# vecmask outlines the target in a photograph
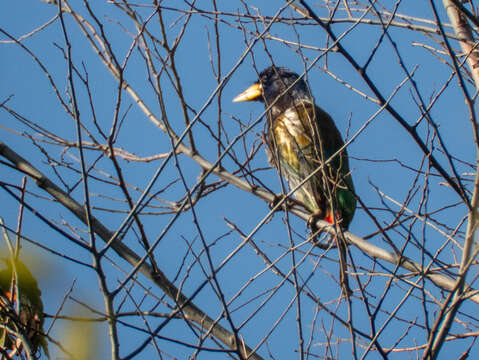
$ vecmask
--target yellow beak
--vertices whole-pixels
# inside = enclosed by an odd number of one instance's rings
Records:
[[[262,87],[260,83],[255,83],[248,88],[240,94],[235,97],[232,101],[235,102],[244,102],[256,100],[261,96],[263,95]]]

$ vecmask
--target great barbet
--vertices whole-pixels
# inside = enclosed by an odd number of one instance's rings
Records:
[[[354,187],[350,171],[347,152],[341,135],[330,115],[317,105],[305,80],[297,74],[286,68],[271,66],[260,73],[258,81],[234,98],[233,102],[256,101],[264,102],[267,112],[267,143],[270,155],[270,162],[288,182],[290,189],[294,189],[306,178],[315,172],[310,179],[297,189],[294,195],[313,215],[330,223],[338,223],[343,230],[347,230],[356,210],[356,199],[354,193]]]

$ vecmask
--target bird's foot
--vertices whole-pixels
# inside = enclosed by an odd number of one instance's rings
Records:
[[[269,206],[270,210],[278,211],[280,211],[283,209],[283,205],[287,205],[288,200],[286,196],[283,194],[277,195],[279,194],[275,194],[274,197],[274,198],[270,204],[269,202]],[[278,204],[282,203],[281,204],[281,205]]]
[[[307,221],[307,225],[310,229],[313,236],[319,235],[321,229],[317,227],[317,221],[322,219],[322,214],[318,213],[320,212],[316,212],[312,214]]]
[[[317,226],[317,221],[323,219],[323,215],[318,212],[316,212],[311,215],[307,221],[307,225],[310,229],[311,237],[315,245],[322,249],[327,249],[329,241],[325,242],[327,243],[323,243],[320,241],[320,237],[322,230],[323,229]]]
[[[311,236],[315,245],[322,249],[328,249],[335,248],[336,244],[334,235],[328,236],[327,240],[320,242],[320,239],[319,239],[323,229],[323,227],[318,227],[317,223],[319,219],[320,220],[324,220],[331,224],[332,218],[329,214],[326,218],[325,218],[323,213],[319,212],[314,212],[309,218],[307,222],[307,226],[309,227],[311,232]],[[331,218],[331,222],[330,219]]]

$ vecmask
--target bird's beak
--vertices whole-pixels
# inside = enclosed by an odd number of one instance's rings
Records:
[[[232,101],[235,102],[244,102],[256,100],[261,96],[263,95],[263,93],[261,83],[255,83],[248,88],[240,94],[235,97]]]

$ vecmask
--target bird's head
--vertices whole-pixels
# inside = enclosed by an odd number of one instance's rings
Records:
[[[233,102],[257,101],[264,102],[267,107],[274,103],[273,106],[278,108],[278,110],[285,110],[297,101],[302,100],[312,101],[311,96],[306,83],[299,75],[286,68],[272,66],[260,72],[258,81],[234,98]]]

